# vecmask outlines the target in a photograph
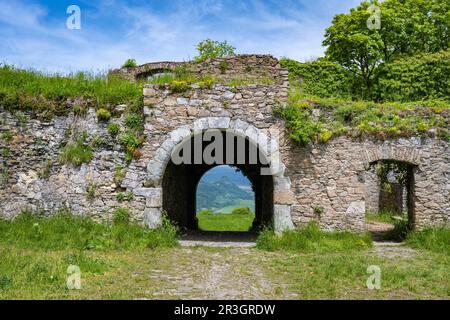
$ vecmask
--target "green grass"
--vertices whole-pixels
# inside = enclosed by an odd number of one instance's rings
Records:
[[[450,288],[448,280],[450,267],[450,260],[447,255],[423,252],[407,256],[397,256],[392,258],[370,251],[358,250],[348,252],[348,251],[320,253],[315,252],[303,254],[295,253],[285,253],[274,256],[268,260],[266,268],[270,271],[271,277],[276,283],[285,284],[278,292],[287,291],[295,295],[295,299],[448,299],[450,295]],[[378,266],[381,271],[381,288],[377,290],[368,290],[366,283],[369,276],[367,270],[370,265]]]
[[[86,103],[98,109],[102,107],[108,109],[117,104],[127,104],[138,109],[142,104],[142,84],[129,82],[117,76],[99,73],[80,72],[75,74],[64,75],[56,74],[47,74],[31,70],[25,70],[6,65],[0,65],[0,107],[10,110],[30,110],[49,116],[63,114],[73,110],[77,105],[68,103],[68,99],[77,99],[82,103]]]
[[[409,256],[390,258],[369,250],[310,253],[287,252],[283,251],[271,252],[247,249],[223,248],[190,248],[178,247],[170,249],[142,250],[94,250],[81,252],[69,249],[59,250],[26,249],[18,248],[13,245],[0,245],[0,299],[191,299],[196,298],[217,299],[226,294],[231,299],[250,299],[258,297],[262,299],[448,299],[450,295],[449,277],[450,263],[448,255],[435,253],[425,250]],[[70,290],[66,289],[67,269],[69,264],[79,265],[81,272],[81,290]],[[369,290],[365,284],[369,276],[367,269],[371,264],[381,268],[381,290]],[[212,266],[223,266],[218,273],[209,273],[205,278],[205,271],[211,270]],[[211,278],[221,279],[211,288]]]
[[[60,161],[65,164],[70,163],[75,166],[79,166],[84,163],[88,163],[92,160],[93,156],[93,152],[92,148],[89,144],[85,143],[83,138],[79,137],[73,142],[69,142],[62,150],[60,157]]]
[[[410,246],[414,248],[428,250],[433,252],[445,254],[448,257],[450,257],[450,225],[445,226],[433,227],[424,228],[426,229],[419,231],[415,231],[407,235],[406,239],[406,243]]]
[[[207,231],[248,231],[251,229],[253,221],[255,217],[255,213],[245,214],[237,214],[233,213],[225,214],[215,214],[207,210],[203,210],[197,214],[198,223],[200,230]]]
[[[381,211],[379,212],[366,212],[365,216],[366,220],[366,221],[370,221],[386,223],[392,224],[396,222],[400,219],[402,219],[403,218],[399,216],[392,212],[388,211]]]
[[[62,212],[50,217],[45,217],[25,212],[14,219],[9,221],[0,219],[0,245],[13,245],[20,248],[47,249],[57,250],[64,249],[77,249],[81,250],[90,249],[122,249],[145,248],[168,247],[176,245],[176,229],[166,222],[163,228],[151,230],[132,223],[116,223],[112,224],[102,223],[98,223],[87,217],[81,217]]]
[[[306,145],[312,142],[326,142],[334,137],[344,135],[353,137],[370,136],[381,139],[418,135],[420,136],[427,135],[430,129],[435,129],[438,136],[445,140],[450,141],[450,132],[447,124],[450,116],[450,102],[443,100],[433,100],[403,103],[395,102],[378,103],[366,101],[350,101],[337,98],[320,98],[304,94],[300,89],[294,87],[290,91],[288,107],[275,109],[276,113],[286,120],[286,126],[292,139],[301,144]],[[318,117],[314,116],[313,110],[321,112]]]
[[[24,214],[11,221],[0,220],[0,299],[191,299],[196,298],[215,299],[225,295],[234,299],[251,299],[257,297],[265,299],[444,299],[450,298],[449,274],[450,266],[449,251],[449,229],[443,227],[424,230],[410,235],[407,241],[408,245],[421,250],[405,254],[403,247],[389,248],[386,253],[371,250],[369,241],[362,235],[346,233],[322,233],[314,226],[284,234],[281,238],[288,245],[272,247],[268,250],[217,248],[193,248],[173,247],[173,227],[167,224],[155,233],[151,243],[160,245],[148,247],[150,237],[142,235],[147,231],[139,226],[125,224],[127,219],[120,219],[118,224],[98,224],[89,219],[61,214],[46,219]],[[69,290],[66,286],[68,265],[77,265],[81,271],[81,290]],[[366,282],[369,276],[367,269],[371,264],[381,268],[381,288],[377,290],[367,290]],[[204,274],[213,266],[220,267],[220,272]],[[273,239],[273,233],[263,232],[266,242]],[[391,250],[397,251],[400,256],[390,257]],[[211,280],[217,280],[216,285],[211,289]]]
[[[279,235],[275,234],[272,230],[268,229],[261,232],[256,242],[257,248],[268,251],[285,250],[299,252],[334,252],[366,249],[372,247],[372,241],[369,234],[359,234],[345,231],[339,232],[330,232],[322,231],[317,224],[313,222],[304,227],[299,228],[295,230],[286,231]]]

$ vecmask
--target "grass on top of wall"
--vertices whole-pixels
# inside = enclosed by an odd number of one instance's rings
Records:
[[[155,229],[149,229],[133,223],[129,223],[127,219],[121,219],[111,223],[98,223],[87,217],[76,216],[65,212],[61,212],[49,217],[40,216],[29,212],[24,212],[11,220],[0,219],[0,244],[11,245],[22,248],[41,249],[78,249],[82,250],[99,249],[126,249],[145,248],[172,247],[176,245],[176,229],[166,218],[162,227]],[[124,216],[125,209],[116,211]]]
[[[80,104],[87,103],[96,108],[102,107],[107,108],[120,104],[142,104],[142,84],[129,82],[115,75],[110,75],[106,72],[101,73],[87,72],[81,72],[65,75],[53,73],[44,73],[32,70],[26,70],[7,65],[0,65],[0,106],[8,110],[29,110],[41,113],[45,112],[49,115],[55,115],[64,114]],[[67,100],[72,100],[71,104]]]
[[[367,101],[351,101],[340,98],[321,98],[305,94],[301,89],[295,87],[291,89],[287,106],[275,109],[276,113],[286,121],[286,126],[292,139],[302,145],[319,142],[324,143],[337,136],[345,135],[353,137],[371,136],[383,140],[391,138],[428,135],[431,129],[435,129],[435,134],[443,140],[450,141],[450,130],[448,126],[450,119],[450,102],[443,100],[433,100],[401,103],[397,102],[390,102],[378,103]]]
[[[309,252],[335,252],[368,249],[372,246],[372,242],[370,234],[366,233],[356,233],[345,231],[328,232],[322,231],[316,222],[311,222],[306,226],[284,232],[280,235],[275,234],[272,230],[268,229],[262,231],[257,239],[256,244],[257,248],[264,250],[271,251],[284,250],[308,253]]]

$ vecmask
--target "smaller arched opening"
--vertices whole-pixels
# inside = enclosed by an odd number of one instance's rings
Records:
[[[384,159],[371,162],[366,173],[365,185],[366,189],[366,225],[368,229],[373,235],[375,240],[402,240],[406,237],[407,233],[415,227],[415,184],[414,173],[417,167],[416,165],[402,161]]]
[[[169,82],[175,77],[175,73],[174,70],[162,68],[158,69],[154,69],[137,74],[136,77],[137,80],[152,82],[152,83],[156,82],[160,83]]]

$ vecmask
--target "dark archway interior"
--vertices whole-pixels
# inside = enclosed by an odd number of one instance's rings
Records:
[[[238,168],[250,180],[255,196],[255,218],[253,226],[255,230],[262,226],[270,225],[272,223],[273,211],[273,177],[269,175],[261,175],[261,168],[266,166],[263,159],[259,156],[256,162],[250,160],[249,153],[252,146],[249,140],[245,138],[245,150],[239,150],[246,153],[245,161],[238,161],[238,148],[238,144],[234,144],[234,159],[230,159],[224,159],[223,163],[216,163],[208,164],[203,160],[195,162],[193,149],[194,141],[192,136],[190,143],[191,159],[190,163],[175,164],[171,159],[167,165],[162,182],[163,194],[163,208],[168,214],[170,219],[176,223],[179,227],[192,230],[197,230],[198,226],[196,216],[196,188],[199,181],[205,172],[218,165],[227,164]],[[223,147],[222,151],[225,158],[226,158],[226,153],[230,151],[230,146],[227,147],[227,139],[225,139],[225,131],[223,131]],[[201,148],[202,152],[212,142],[201,140]],[[188,149],[184,149],[181,153],[185,152]]]

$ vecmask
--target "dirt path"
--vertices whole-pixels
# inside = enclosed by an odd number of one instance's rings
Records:
[[[374,241],[383,241],[383,237],[386,232],[393,229],[395,225],[391,224],[382,222],[374,221],[370,221],[366,223],[366,227],[367,231],[371,233]]]
[[[185,299],[267,299],[273,296],[273,283],[269,282],[263,271],[257,264],[251,262],[256,258],[249,248],[238,248],[216,249],[212,251],[207,248],[201,249],[182,248],[183,255],[181,260],[178,255],[178,261],[173,261],[173,270],[152,270],[150,277],[159,282],[158,290],[150,290],[145,293],[155,297]],[[166,260],[165,264],[172,262]]]

